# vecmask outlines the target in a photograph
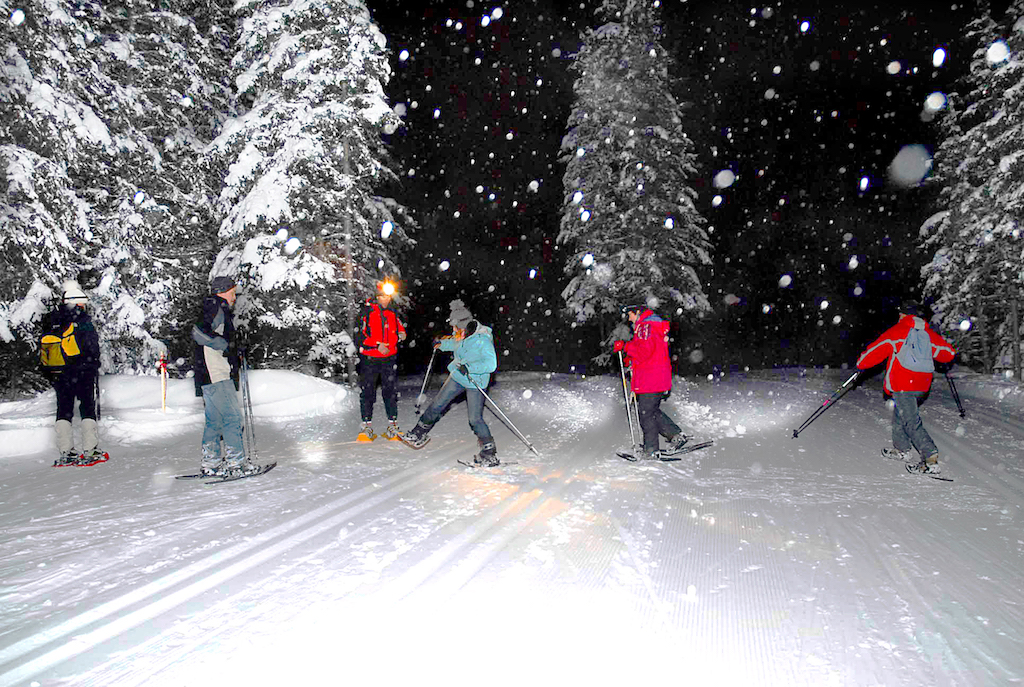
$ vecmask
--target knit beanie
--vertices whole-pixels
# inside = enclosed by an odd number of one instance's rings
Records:
[[[66,280],[62,286],[63,292],[62,296],[63,302],[72,304],[79,303],[88,303],[88,298],[76,280]]]
[[[236,286],[234,279],[228,276],[218,276],[213,279],[211,283],[211,293],[216,294],[223,293],[228,291],[232,288]]]
[[[473,316],[463,302],[457,299],[450,302],[451,313],[448,319],[449,324],[463,329],[473,320]]]

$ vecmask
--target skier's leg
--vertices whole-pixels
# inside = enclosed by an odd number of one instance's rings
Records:
[[[64,420],[70,422],[73,420],[75,397],[74,389],[68,378],[64,376],[56,376],[53,381],[57,401],[56,420]]]
[[[364,423],[372,422],[373,409],[376,397],[376,388],[381,370],[376,359],[363,356],[360,362],[359,380],[360,388],[360,406],[361,418]]]
[[[419,424],[425,426],[428,430],[437,422],[447,409],[449,405],[462,393],[466,390],[450,376],[449,376],[441,388],[421,416]]]
[[[681,433],[681,429],[674,422],[660,407],[662,402],[670,395],[666,392],[661,397],[658,401],[657,411],[656,416],[659,435],[668,439],[672,439]]]
[[[936,445],[923,425],[918,406],[919,399],[923,396],[925,392],[897,392],[893,394],[895,404],[894,413],[898,412],[901,417],[901,424],[907,438],[907,443],[913,445],[924,460],[930,458],[938,453]],[[894,447],[901,450],[909,450],[909,447],[905,449],[895,443],[896,435],[896,424],[894,421]]]
[[[212,470],[218,469],[222,461],[220,441],[224,422],[220,405],[216,393],[216,384],[202,385],[205,413],[205,421],[202,442],[202,467]]]
[[[481,443],[480,445],[493,444],[493,438],[488,426],[483,418],[483,413],[485,402],[483,394],[479,389],[466,389],[467,408],[469,423],[470,427]]]
[[[220,387],[217,391],[223,423],[221,433],[224,444],[225,461],[232,467],[240,467],[245,461],[245,452],[243,440],[243,417],[237,392],[231,379],[213,385]]]
[[[649,455],[656,453],[660,446],[657,414],[660,412],[659,405],[662,397],[661,393],[636,394],[639,423],[643,433],[643,444],[644,452]]]
[[[398,415],[398,400],[396,379],[397,373],[397,356],[393,356],[381,361],[382,362],[380,373],[382,391],[382,395],[388,420],[392,422],[397,421]]]
[[[84,371],[75,375],[73,383],[74,385],[74,393],[79,402],[79,414],[82,419],[96,419],[96,374],[90,371]]]
[[[904,452],[909,452],[912,448],[908,423],[912,421],[912,417],[917,417],[919,422],[919,414],[917,408],[917,399],[906,392],[893,392],[892,396],[894,403],[892,423],[892,441],[894,449]]]

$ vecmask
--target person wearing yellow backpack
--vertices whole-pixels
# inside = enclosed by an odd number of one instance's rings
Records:
[[[98,448],[97,400],[100,359],[99,337],[87,308],[89,299],[76,280],[67,280],[62,285],[61,304],[49,314],[42,343],[42,369],[50,379],[56,394],[57,404],[55,429],[58,454],[54,466],[89,465],[106,460],[106,454]],[[82,434],[82,453],[75,452],[72,423],[76,401],[78,400]],[[47,342],[57,339],[56,345]]]

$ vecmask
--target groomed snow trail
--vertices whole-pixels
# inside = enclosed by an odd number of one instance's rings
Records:
[[[1024,426],[1018,392],[996,391],[979,376],[957,377],[968,417],[960,418],[941,376],[922,411],[953,484],[912,476],[877,453],[889,438],[889,415],[876,377],[857,387],[798,437],[791,433],[848,375],[840,371],[783,370],[679,381],[665,409],[689,432],[717,443],[674,463],[627,463],[613,454],[629,445],[618,379],[517,373],[501,376],[491,395],[542,454],[536,457],[490,414],[501,458],[518,464],[472,471],[455,463],[477,450],[461,403],[444,417],[421,452],[394,442],[352,443],[359,422],[356,398],[319,390],[316,403],[280,400],[282,388],[299,388],[280,373],[252,373],[260,458],[280,465],[266,476],[217,486],[175,481],[172,475],[194,470],[201,411],[183,401],[178,416],[123,402],[105,402],[111,462],[90,468],[53,470],[49,450],[12,451],[0,461],[4,529],[0,539],[0,685],[267,685],[434,678],[454,683],[586,680],[601,684],[650,679],[749,685],[922,685],[1003,684],[1024,679],[1024,651],[1017,630],[1024,625]],[[6,404],[0,439],[50,431],[50,408],[44,403]],[[410,427],[417,379],[407,381],[400,420]],[[123,378],[121,400],[142,383]]]

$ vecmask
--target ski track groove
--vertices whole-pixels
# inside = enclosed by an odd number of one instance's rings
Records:
[[[397,493],[403,493],[436,474],[438,466],[446,457],[423,461],[380,481],[380,486],[365,487],[255,536],[245,542],[236,544],[110,601],[106,602],[0,650],[0,686],[14,685],[74,657],[171,609],[223,583],[317,535],[346,521],[356,513],[369,508]],[[10,668],[6,666],[72,635],[76,639]],[[109,615],[127,612],[113,620],[103,622]]]

